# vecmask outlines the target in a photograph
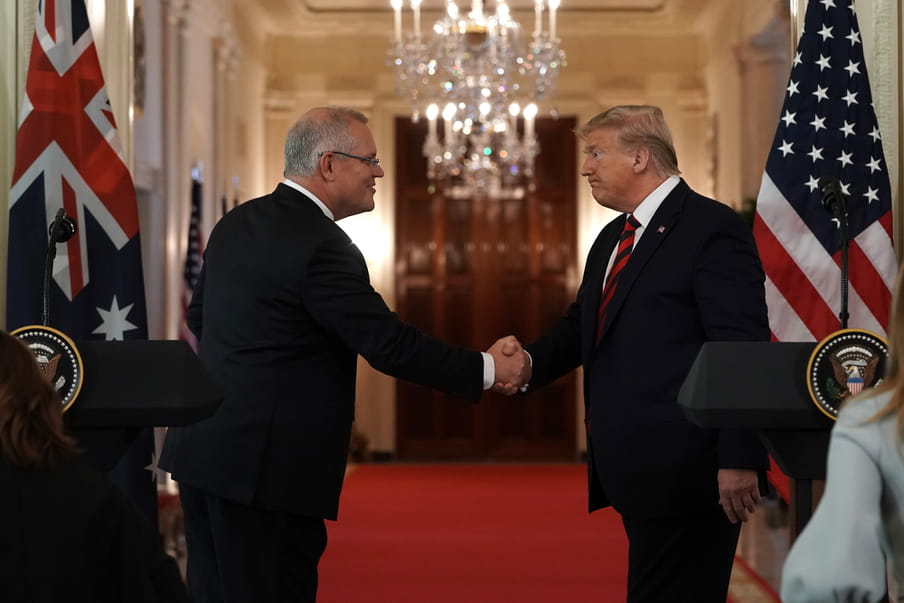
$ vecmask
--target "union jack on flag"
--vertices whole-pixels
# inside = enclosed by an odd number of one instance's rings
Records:
[[[758,194],[754,233],[766,274],[766,289],[771,331],[777,341],[818,341],[840,328],[841,292],[841,254],[837,223],[821,203],[820,179],[825,176],[838,178],[846,204],[849,224],[849,327],[864,329],[883,336],[889,313],[892,286],[896,275],[896,261],[893,249],[890,183],[870,88],[853,0],[810,0],[793,64],[781,116]]]
[[[123,156],[83,0],[40,0],[16,142],[16,155],[10,196],[7,300],[8,306],[7,327],[41,323],[43,267],[49,226],[59,207],[76,220],[78,231],[67,243],[58,245],[50,294],[50,325],[77,339],[147,339],[147,327],[136,197],[132,180]]]

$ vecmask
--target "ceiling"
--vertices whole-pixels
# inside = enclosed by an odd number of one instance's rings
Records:
[[[624,28],[637,28],[649,32],[697,29],[703,16],[713,4],[710,0],[562,0],[558,12],[558,27],[562,37],[571,33],[578,34],[607,33]],[[348,35],[372,33],[375,26],[387,30],[392,28],[392,10],[389,0],[256,0],[257,16],[263,19],[268,34],[286,36],[304,36],[332,34]],[[532,21],[534,0],[507,0],[517,20],[523,23]],[[445,0],[423,0],[421,11],[423,20],[429,23],[439,18],[444,11]],[[458,0],[459,8],[465,10],[473,0]],[[407,0],[404,17],[410,23],[411,16]],[[495,0],[484,0],[484,4],[492,9]]]

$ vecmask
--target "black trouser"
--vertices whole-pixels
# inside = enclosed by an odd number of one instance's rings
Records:
[[[318,562],[326,546],[327,536],[323,519],[262,510],[217,497],[180,482],[180,497],[183,509],[188,557],[187,566],[187,581],[194,603],[313,603],[316,599]]]
[[[629,542],[629,558],[627,603],[679,602],[710,603],[725,603],[741,524],[730,524],[721,507],[714,503],[712,512],[660,518],[622,518]]]

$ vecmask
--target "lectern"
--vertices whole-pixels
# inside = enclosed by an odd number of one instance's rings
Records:
[[[679,403],[688,419],[700,426],[710,428],[744,428],[756,430],[767,449],[783,472],[795,481],[796,494],[797,532],[803,529],[812,512],[812,480],[825,479],[826,461],[831,427],[835,423],[812,402],[806,384],[808,361],[817,343],[811,342],[707,342],[702,347],[679,393]]]
[[[64,416],[67,427],[96,436],[108,428],[134,428],[184,425],[212,415],[222,400],[221,394],[192,350],[185,341],[85,341],[75,342],[84,366],[84,379],[80,393]],[[118,438],[88,437],[84,441],[91,463],[102,468],[113,467],[129,443]],[[118,430],[108,430],[112,433],[123,433]]]

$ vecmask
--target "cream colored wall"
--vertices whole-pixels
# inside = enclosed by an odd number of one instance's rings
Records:
[[[3,125],[2,132],[2,153],[0,153],[0,326],[6,327],[6,260],[8,217],[8,197],[14,163],[16,118],[20,95],[20,69],[19,52],[21,32],[24,28],[20,22],[24,4],[31,4],[20,0],[0,3],[0,87],[0,121]]]
[[[715,188],[715,197],[739,210],[745,201],[756,197],[779,115],[790,66],[789,34],[790,26],[787,12],[776,2],[766,3],[761,0],[743,0],[736,3],[718,5],[708,16],[704,29],[707,33],[706,70],[709,122],[713,133],[709,156]]]

